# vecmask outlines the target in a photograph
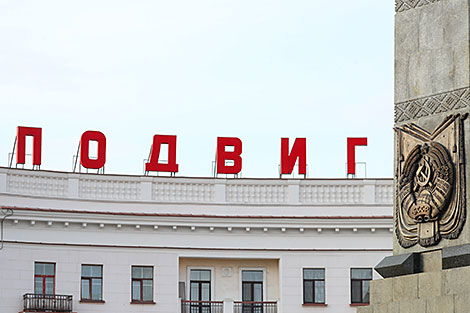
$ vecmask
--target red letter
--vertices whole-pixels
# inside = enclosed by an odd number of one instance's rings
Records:
[[[242,143],[239,138],[229,137],[217,137],[217,157],[216,161],[217,165],[217,174],[237,174],[241,172],[242,166],[242,160],[241,156],[242,150]],[[226,146],[234,146],[234,152],[226,151]],[[226,160],[233,160],[235,164],[227,166],[225,163]]]
[[[299,160],[298,166],[299,164],[298,170],[299,174],[306,174],[306,138],[296,138],[290,154],[289,153],[289,138],[281,138],[281,174],[291,174],[295,165],[296,161]]]
[[[176,141],[177,137],[173,135],[155,135],[153,138],[153,143],[150,158],[148,163],[146,163],[145,168],[146,171],[168,172],[172,172],[174,173],[178,172],[179,166],[176,162]],[[168,144],[168,163],[159,163],[160,148],[162,144]]]
[[[90,169],[98,169],[102,168],[105,164],[106,160],[106,138],[104,134],[100,132],[96,131],[87,131],[82,134],[80,142],[80,162],[83,167]],[[89,141],[96,141],[98,145],[98,151],[96,159],[90,159],[89,154]]]
[[[19,126],[17,129],[17,164],[25,164],[26,146],[26,136],[33,136],[33,165],[41,165],[41,152],[42,132],[42,128],[24,127]]]
[[[347,175],[351,174],[355,175],[356,173],[355,151],[355,147],[358,146],[367,146],[367,138],[347,138]]]

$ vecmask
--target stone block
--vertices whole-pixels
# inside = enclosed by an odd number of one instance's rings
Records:
[[[388,313],[388,304],[384,304],[386,303],[382,304],[374,304],[373,307],[373,313]]]
[[[397,302],[386,303],[375,305],[373,307],[373,313],[399,313],[399,303]]]
[[[431,297],[427,299],[426,308],[426,313],[454,313],[454,296],[450,295],[452,296]]]
[[[410,275],[391,278],[393,279],[393,301],[401,301],[414,300],[418,298],[418,274],[413,274],[415,275]]]
[[[422,299],[417,299],[413,300],[409,300],[403,301],[399,303],[399,312],[402,313],[427,313],[426,310],[426,301]]]
[[[447,269],[460,267],[469,266],[470,264],[470,244],[465,244],[467,245],[462,245],[450,247],[443,248],[442,253],[442,268]]]
[[[454,295],[454,313],[468,313],[470,308],[470,298],[468,295],[468,294],[463,293],[461,294]]]
[[[430,272],[422,273],[418,275],[418,297],[421,298],[438,297],[442,295],[442,271],[437,272]]]
[[[359,313],[374,313],[373,308],[373,306],[364,306],[362,307],[358,307],[356,312]]]
[[[370,302],[375,305],[379,304],[388,303],[393,301],[393,278],[387,278],[389,279],[374,280],[370,282]]]
[[[399,302],[393,302],[388,304],[388,313],[400,313],[399,308]]]
[[[421,271],[423,272],[440,271],[442,270],[442,252],[443,251],[439,250],[437,251],[425,252],[421,253]]]
[[[398,276],[418,273],[420,269],[420,258],[419,254],[403,254],[386,257],[374,268],[381,276],[385,278]]]
[[[470,267],[461,267],[463,268],[458,268],[446,270],[443,271],[443,295],[453,295],[457,294],[468,293],[470,282]]]

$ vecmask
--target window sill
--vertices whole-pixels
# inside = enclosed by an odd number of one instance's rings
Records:
[[[94,303],[103,304],[106,302],[103,300],[96,300],[86,299],[82,299],[78,302],[83,303]]]
[[[134,300],[129,303],[131,304],[157,304],[153,301],[142,301]]]
[[[368,306],[371,304],[369,303],[352,303],[349,305],[354,307],[357,306]]]
[[[301,305],[306,306],[312,306],[325,307],[329,305],[325,303],[304,303]]]

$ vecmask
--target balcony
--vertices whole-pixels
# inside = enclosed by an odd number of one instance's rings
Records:
[[[72,312],[72,295],[54,295],[32,294],[24,294],[23,298],[24,304],[23,312]]]
[[[181,308],[181,313],[223,313],[223,302],[221,301],[190,301],[182,300],[181,303],[182,307]]]
[[[236,313],[277,313],[277,302],[273,301],[258,302],[248,301],[235,301],[234,304],[233,308],[234,308],[233,312]]]

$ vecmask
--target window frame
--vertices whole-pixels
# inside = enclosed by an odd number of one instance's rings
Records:
[[[364,268],[358,267],[354,267],[356,268],[350,268],[350,304],[353,305],[369,305],[370,303],[370,281],[373,280],[373,269],[368,267],[362,267]],[[352,278],[352,274],[353,270],[370,270],[371,275],[371,279],[354,279]],[[353,299],[353,281],[356,281],[360,282],[360,290],[361,302],[354,302]],[[369,284],[369,301],[365,302],[363,296],[363,282],[368,280]]]
[[[303,304],[306,305],[317,305],[321,306],[326,305],[326,269],[324,268],[302,268],[303,288]],[[323,302],[316,302],[315,295],[315,282],[317,281],[321,281],[324,283],[323,287],[324,297]],[[306,279],[305,276],[305,270],[322,270],[323,272],[323,279]],[[312,292],[313,292],[312,296],[313,302],[307,302],[306,299],[306,282],[312,282],[312,288],[313,286]]]
[[[131,291],[131,304],[155,304],[154,299],[154,287],[155,289],[154,282],[154,266],[152,265],[131,265],[131,283],[130,287]],[[133,275],[133,269],[136,268],[151,268],[152,270],[152,278],[134,278]],[[152,285],[152,299],[150,300],[143,300],[143,281],[151,281]],[[134,281],[138,281],[140,286],[140,299],[134,299],[133,291],[133,287]]]
[[[81,264],[81,270],[80,291],[80,302],[100,303],[104,303],[103,296],[103,286],[104,288],[103,279],[103,265],[101,264]],[[101,267],[101,277],[84,277],[83,274],[83,266],[97,266]],[[101,279],[101,299],[92,299],[93,292],[92,285],[92,280],[95,279]],[[89,286],[90,298],[83,298],[82,281],[84,280],[88,280],[89,282]]]
[[[39,295],[48,295],[45,293],[46,287],[46,278],[52,278],[53,280],[53,290],[52,295],[55,295],[56,279],[55,280],[56,274],[56,263],[54,262],[47,262],[35,261],[34,264],[34,277],[33,286],[34,294],[36,294],[36,278],[41,277],[42,279],[43,290],[41,294]],[[36,264],[52,264],[54,267],[54,274],[52,275],[40,275],[36,274]]]
[[[267,279],[267,271],[265,267],[244,267],[239,269],[240,291],[240,297],[241,301],[245,301],[243,299],[243,287],[244,283],[251,284],[251,287],[252,293],[254,288],[254,284],[261,284],[262,288],[262,301],[268,301],[264,299],[266,299],[267,293],[266,289],[267,285],[266,281]],[[263,278],[261,282],[255,281],[244,281],[243,278],[243,272],[246,271],[257,271],[262,272]]]

